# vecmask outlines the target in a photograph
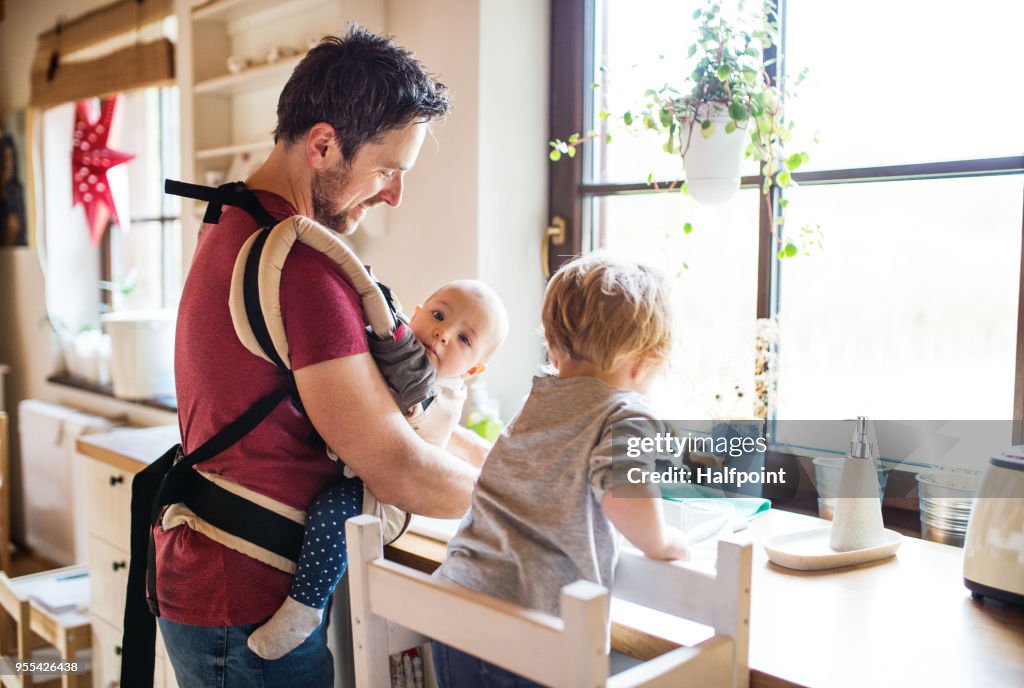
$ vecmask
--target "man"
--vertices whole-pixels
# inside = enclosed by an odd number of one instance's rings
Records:
[[[476,473],[467,464],[419,439],[399,412],[367,348],[359,297],[323,254],[296,243],[283,266],[279,295],[299,401],[283,400],[263,422],[233,446],[197,467],[300,510],[339,477],[340,467],[326,457],[320,435],[381,500],[418,514],[456,518],[467,509]],[[275,220],[302,213],[339,233],[352,233],[368,210],[378,204],[400,205],[405,177],[418,156],[429,122],[450,112],[445,86],[434,81],[411,53],[357,26],[342,38],[326,37],[296,68],[280,95],[274,149],[267,160],[246,182]],[[334,673],[323,626],[296,650],[274,662],[262,661],[245,646],[248,634],[275,611],[287,594],[290,576],[213,541],[186,526],[156,532],[156,582],[161,614],[159,625],[180,686],[328,686]],[[180,301],[175,364],[179,418],[185,453],[191,452],[263,397],[293,385],[288,373],[246,351],[235,335],[227,303],[233,265],[243,242],[256,230],[256,222],[241,209],[226,206],[219,224],[204,228]]]

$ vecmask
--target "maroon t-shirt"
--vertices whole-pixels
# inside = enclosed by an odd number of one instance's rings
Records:
[[[243,210],[226,206],[219,224],[204,227],[180,302],[175,344],[175,370],[179,421],[185,452],[191,452],[266,395],[291,386],[288,374],[246,350],[235,335],[227,304],[233,266],[241,246],[257,227],[255,221]],[[275,611],[287,595],[291,576],[225,547],[183,525],[155,535],[157,562],[157,590],[162,615],[174,622],[205,626],[261,623]],[[228,450],[198,466],[299,509],[306,509],[314,497],[339,478],[341,468],[326,456],[322,442],[314,441],[314,429],[307,418],[287,398],[256,428]],[[297,242],[284,263],[280,288],[281,308],[293,369],[368,351],[359,296],[325,256]],[[297,213],[287,201],[274,194],[256,191],[261,202],[274,218],[282,219]]]

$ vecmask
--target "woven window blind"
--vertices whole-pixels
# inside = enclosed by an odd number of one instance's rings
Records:
[[[161,22],[174,12],[173,0],[119,0],[58,25],[39,36],[31,74],[31,106],[43,108],[63,103],[150,86],[167,85],[174,80],[174,43],[165,36],[144,40],[147,34],[158,32]]]

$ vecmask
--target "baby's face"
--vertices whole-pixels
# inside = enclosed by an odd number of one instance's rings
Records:
[[[498,334],[496,326],[483,298],[469,290],[456,287],[444,287],[428,299],[426,303],[417,307],[410,323],[414,335],[426,348],[428,359],[435,366],[440,377],[468,377],[483,370],[482,362],[492,351]]]

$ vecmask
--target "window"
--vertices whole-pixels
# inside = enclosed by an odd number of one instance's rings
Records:
[[[109,171],[108,178],[121,224],[110,224],[97,244],[91,242],[83,208],[71,204],[71,147],[75,116],[74,102],[46,109],[42,115],[42,143],[45,241],[40,252],[46,279],[47,316],[61,343],[70,374],[87,382],[106,384],[107,346],[99,335],[100,315],[111,310],[154,310],[175,308],[180,291],[181,269],[180,204],[163,194],[163,178],[178,176],[180,154],[177,135],[179,115],[177,87],[151,88],[128,91],[117,109],[109,147],[135,155],[134,159]],[[99,100],[95,100],[93,110],[99,112]]]
[[[784,70],[811,69],[787,111],[805,138],[819,133],[820,144],[810,148],[811,164],[793,175],[799,186],[788,191],[788,226],[821,225],[825,246],[811,256],[779,260],[765,228],[770,225],[755,164],[748,161],[741,191],[723,206],[700,206],[681,194],[652,190],[646,179],[678,179],[682,164],[638,136],[619,135],[551,166],[550,213],[566,218],[569,243],[561,257],[598,247],[659,264],[677,279],[680,350],[656,400],[667,415],[679,418],[750,417],[756,319],[778,316],[778,393],[775,418],[810,419],[869,415],[880,418],[1024,418],[1024,354],[1020,308],[1024,190],[1024,131],[999,114],[1024,108],[1024,95],[1006,79],[1006,65],[1024,64],[1024,49],[1013,31],[1024,22],[1024,4],[979,0],[965,13],[951,3],[865,1],[851,7],[805,0],[778,0],[783,41],[777,52]],[[624,111],[630,95],[688,72],[684,53],[698,0],[648,2],[641,13],[626,0],[570,0],[553,6],[551,137],[600,128],[599,110]],[[996,102],[975,101],[972,94],[1000,94]],[[691,235],[681,232],[685,221],[695,226]]]
[[[179,112],[177,88],[150,88],[126,94],[124,105],[124,132],[122,138],[124,149],[135,153],[137,158],[126,166],[130,182],[126,183],[131,211],[126,225],[108,230],[109,250],[107,261],[109,272],[105,277],[115,289],[106,292],[111,307],[118,310],[142,310],[175,309],[180,293],[181,251],[180,199],[163,193],[163,179],[180,177],[178,126]]]

